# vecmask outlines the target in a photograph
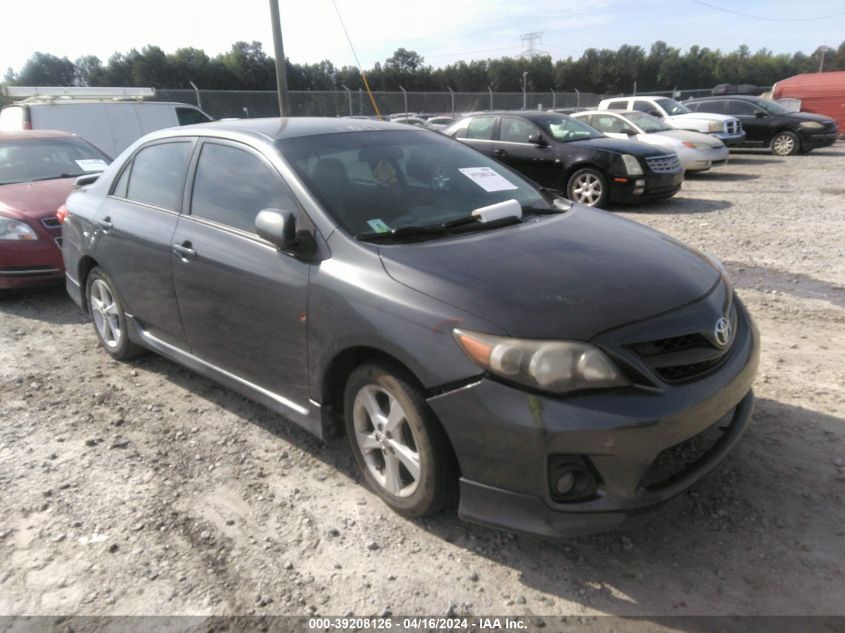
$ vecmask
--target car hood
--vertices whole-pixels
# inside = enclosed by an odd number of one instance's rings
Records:
[[[659,136],[663,136],[672,138],[678,143],[682,143],[686,141],[697,143],[704,143],[713,148],[719,148],[724,145],[720,140],[710,135],[693,131],[681,130],[669,130],[660,132],[655,134]]]
[[[787,116],[805,121],[813,121],[825,124],[835,123],[835,119],[830,117],[813,113],[801,112],[793,113]]]
[[[607,151],[619,154],[630,154],[640,156],[652,156],[665,154],[665,152],[643,143],[632,140],[624,140],[607,137],[572,141],[564,144],[568,146],[579,146]]]
[[[570,211],[557,216],[533,217],[519,225],[435,241],[378,247],[386,271],[395,281],[480,317],[516,337],[589,340],[599,333],[681,307],[706,295],[720,279],[720,273],[704,256],[668,236],[641,225],[575,204]]]
[[[730,120],[734,120],[737,118],[732,116],[723,114],[702,112],[693,112],[674,115],[670,115],[668,119],[675,120],[685,120],[683,119],[698,120],[717,121],[723,123]]]
[[[64,178],[47,180],[0,185],[0,212],[10,213],[23,218],[38,219],[55,214],[59,206],[64,203],[66,199],[73,189],[75,178]]]

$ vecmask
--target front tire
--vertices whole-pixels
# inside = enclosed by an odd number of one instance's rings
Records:
[[[136,345],[129,340],[125,313],[116,292],[114,283],[102,269],[95,267],[89,273],[86,282],[86,300],[92,319],[97,337],[102,347],[114,358],[120,360],[128,360],[141,352],[141,348]]]
[[[592,207],[604,207],[609,197],[609,192],[607,182],[605,176],[598,170],[591,168],[582,168],[573,173],[569,179],[566,189],[567,197],[575,202]]]
[[[801,148],[800,140],[796,134],[788,131],[777,132],[770,142],[770,148],[773,154],[780,156],[789,156],[797,154]]]
[[[372,489],[397,513],[412,518],[432,515],[453,502],[457,496],[457,469],[448,439],[417,388],[401,370],[388,365],[364,364],[356,369],[350,376],[345,389],[344,408],[346,430],[355,460],[364,478]]]

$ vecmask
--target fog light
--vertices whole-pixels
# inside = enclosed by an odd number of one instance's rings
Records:
[[[566,495],[572,491],[576,483],[576,477],[574,473],[570,471],[571,472],[566,472],[559,476],[555,484],[555,492],[559,495]]]
[[[586,459],[577,455],[554,455],[549,458],[549,470],[548,474],[551,497],[558,502],[570,502],[584,500],[595,495],[598,483],[598,479],[593,469]]]
[[[645,180],[643,179],[637,179],[635,182],[635,186],[638,187],[644,187],[645,185]]]

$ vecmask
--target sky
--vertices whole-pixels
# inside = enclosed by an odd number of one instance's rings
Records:
[[[389,57],[399,46],[419,52],[428,64],[438,67],[457,61],[519,54],[523,50],[520,35],[531,31],[544,33],[536,46],[556,58],[577,57],[588,47],[616,49],[624,43],[647,47],[657,39],[683,49],[695,44],[725,51],[746,43],[753,52],[764,47],[777,53],[801,51],[812,53],[820,44],[836,47],[845,39],[845,3],[839,0],[580,0],[335,0],[364,68]],[[73,59],[91,53],[106,61],[112,54],[155,43],[167,52],[189,46],[203,49],[212,56],[229,49],[233,42],[259,40],[271,56],[273,49],[268,0],[146,0],[141,2],[122,0],[33,0],[20,2],[4,1],[0,39],[0,76],[9,66],[18,71],[33,52],[39,51]],[[279,0],[286,57],[293,62],[310,63],[328,59],[338,66],[355,63],[331,0]]]

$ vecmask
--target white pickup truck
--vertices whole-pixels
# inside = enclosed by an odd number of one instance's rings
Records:
[[[598,110],[634,110],[644,112],[661,119],[669,125],[678,129],[706,133],[720,139],[725,145],[730,146],[736,145],[744,141],[745,135],[741,122],[738,118],[720,114],[697,112],[693,112],[677,101],[667,97],[637,95],[633,97],[621,97],[605,99],[601,101],[597,107]]]

